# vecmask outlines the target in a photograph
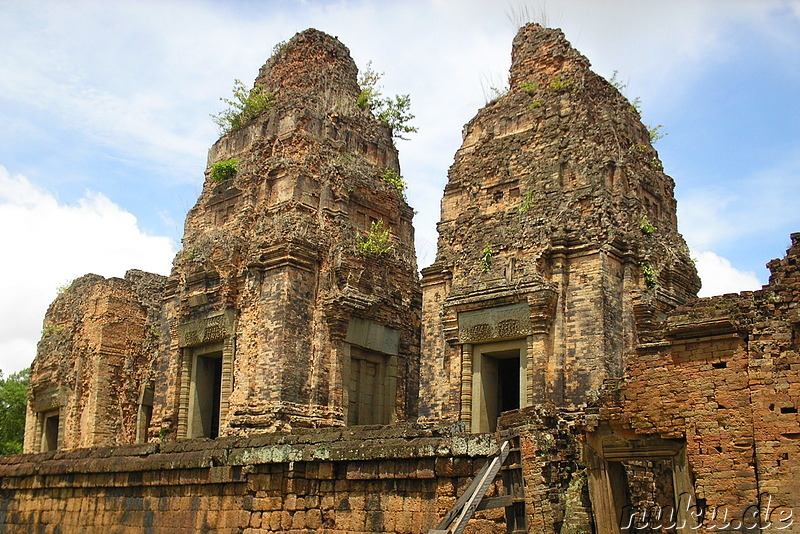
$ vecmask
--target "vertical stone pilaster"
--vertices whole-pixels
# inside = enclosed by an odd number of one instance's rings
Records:
[[[460,419],[465,425],[469,432],[472,427],[473,380],[473,345],[466,343],[461,345],[460,354],[461,352],[461,400]]]
[[[192,351],[188,348],[181,348],[180,371],[180,385],[178,411],[177,438],[186,438],[188,434],[189,402],[189,395],[191,382],[192,360]]]

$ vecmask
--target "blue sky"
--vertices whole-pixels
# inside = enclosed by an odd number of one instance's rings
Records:
[[[486,2],[477,0],[312,2],[178,1],[57,2],[0,0],[0,223],[6,227],[0,238],[5,261],[0,263],[0,369],[12,372],[31,364],[45,309],[61,285],[87,272],[120,277],[128,267],[167,273],[180,242],[185,214],[200,193],[208,148],[219,136],[208,114],[218,112],[236,77],[250,85],[275,44],[310,26],[340,37],[361,68],[369,61],[383,76],[384,93],[410,93],[419,133],[398,144],[410,202],[416,211],[417,248],[420,268],[434,261],[439,201],[464,125],[487,100],[484,87],[507,77],[515,12],[563,29],[571,43],[588,57],[597,73],[626,81],[629,98],[641,97],[646,124],[661,124],[668,135],[656,144],[666,171],[676,180],[680,227],[698,261],[706,295],[757,288],[769,277],[764,263],[785,253],[791,233],[800,229],[800,0],[725,0],[652,2],[579,0]]]

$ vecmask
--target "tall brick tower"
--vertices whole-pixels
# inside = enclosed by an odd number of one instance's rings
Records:
[[[413,243],[412,212],[399,189],[383,177],[400,173],[391,129],[358,104],[357,68],[342,42],[317,30],[307,30],[290,39],[261,69],[254,84],[272,95],[273,106],[236,130],[222,136],[209,151],[209,165],[238,159],[233,176],[215,180],[208,172],[200,199],[187,216],[183,246],[168,282],[163,315],[164,325],[151,432],[176,438],[240,434],[293,427],[394,422],[416,414],[420,294]],[[375,226],[390,231],[383,250],[359,249],[357,244],[376,237]]]
[[[493,431],[499,412],[548,401],[560,406],[581,405],[599,389],[605,379],[621,377],[626,359],[658,315],[695,296],[700,284],[683,238],[678,234],[673,180],[665,174],[637,110],[608,82],[590,70],[589,61],[570,46],[560,31],[531,24],[522,27],[514,40],[509,92],[488,104],[464,127],[463,144],[456,154],[442,202],[437,261],[423,271],[423,306],[421,418],[462,420],[474,431]]]

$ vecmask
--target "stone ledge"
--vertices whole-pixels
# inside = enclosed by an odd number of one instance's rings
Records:
[[[184,483],[187,476],[195,483],[219,483],[222,479],[236,481],[243,470],[257,465],[296,462],[357,462],[491,456],[497,452],[497,440],[493,434],[468,434],[459,432],[460,427],[428,427],[412,424],[387,427],[370,427],[323,429],[305,429],[288,433],[278,433],[246,438],[232,438],[185,440],[163,444],[156,443],[114,448],[93,448],[0,457],[0,479],[3,487],[15,486],[9,479],[35,476],[40,485],[59,485],[58,477],[88,475],[124,476],[123,484],[148,485],[143,476],[134,481],[128,474],[169,471],[176,473],[175,484]],[[196,470],[214,470],[214,476],[206,476]]]

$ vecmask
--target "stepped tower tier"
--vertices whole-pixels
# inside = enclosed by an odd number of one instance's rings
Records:
[[[456,153],[442,200],[437,260],[423,271],[423,308],[422,419],[462,420],[475,431],[493,430],[499,412],[549,401],[560,406],[581,405],[599,389],[605,379],[622,377],[626,358],[660,315],[695,296],[700,283],[683,239],[677,231],[674,181],[666,175],[636,108],[611,84],[590,70],[589,61],[570,46],[560,31],[529,23],[514,38],[509,92],[489,103],[464,127],[462,147]]]
[[[259,71],[253,90],[268,96],[267,109],[219,139],[209,151],[209,169],[201,196],[187,216],[183,245],[169,279],[162,318],[170,335],[163,337],[158,369],[164,386],[155,394],[151,434],[184,437],[233,435],[302,426],[388,423],[417,415],[419,314],[421,300],[413,242],[412,212],[401,190],[386,177],[399,177],[399,163],[390,128],[356,103],[361,92],[357,82],[357,68],[345,46],[337,39],[313,29],[298,34],[276,52]],[[219,163],[231,170],[220,178]]]

